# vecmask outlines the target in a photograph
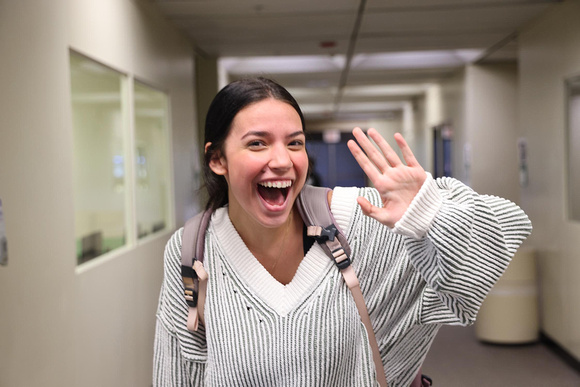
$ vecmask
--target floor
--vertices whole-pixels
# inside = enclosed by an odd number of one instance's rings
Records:
[[[483,387],[519,386],[534,387],[580,387],[580,372],[565,362],[544,344],[535,344],[516,346],[504,346],[483,344],[478,341],[473,327],[464,327],[444,326],[440,331],[424,363],[422,371],[433,379],[434,387],[468,387],[472,386]]]

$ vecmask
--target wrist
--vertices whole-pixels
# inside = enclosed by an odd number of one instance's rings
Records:
[[[443,199],[439,193],[435,181],[430,173],[426,172],[426,177],[419,191],[415,196],[407,209],[399,221],[397,221],[392,229],[394,233],[403,235],[418,239],[422,238],[427,232],[435,218],[442,204]]]

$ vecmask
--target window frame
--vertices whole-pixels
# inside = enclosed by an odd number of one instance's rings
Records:
[[[97,65],[117,73],[121,77],[120,90],[120,99],[124,168],[124,214],[123,225],[125,233],[124,245],[102,253],[81,263],[77,249],[75,249],[76,272],[81,272],[101,263],[127,253],[141,245],[159,237],[175,228],[173,160],[171,100],[169,92],[160,87],[156,87],[153,83],[138,77],[130,71],[122,71],[70,47],[68,51],[69,76],[70,86],[71,126],[72,130],[71,135],[75,136],[75,129],[73,119],[74,111],[72,85],[72,70],[71,63],[73,56],[93,62]],[[166,159],[164,163],[167,176],[166,199],[164,205],[167,209],[166,224],[164,228],[151,233],[139,239],[137,221],[137,181],[136,170],[137,166],[136,131],[136,110],[135,91],[136,83],[164,95],[165,115],[164,130],[165,142],[163,152]],[[75,235],[72,239],[77,243],[77,224],[75,219]],[[74,211],[76,219],[78,209],[75,204]]]

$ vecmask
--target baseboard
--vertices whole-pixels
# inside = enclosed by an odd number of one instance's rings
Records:
[[[551,350],[567,364],[580,373],[580,360],[579,360],[573,356],[562,347],[555,341],[548,336],[545,332],[541,331],[540,334],[540,340],[545,346]]]

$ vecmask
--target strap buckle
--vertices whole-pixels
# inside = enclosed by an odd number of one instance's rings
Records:
[[[330,250],[334,258],[334,261],[337,266],[340,270],[343,270],[350,266],[351,262],[349,257],[342,246],[340,246],[334,250]]]
[[[187,304],[191,307],[196,307],[198,300],[198,277],[196,271],[191,267],[182,265],[181,268],[182,278],[184,286],[184,293]]]
[[[208,278],[208,274],[205,270],[202,263],[198,260],[194,258],[192,267],[181,265],[182,274],[182,278],[184,286],[184,296],[189,308],[187,323],[187,329],[191,331],[197,331],[198,327],[198,322],[201,320],[203,324],[203,310],[206,282]]]
[[[307,234],[315,239],[320,243],[322,243],[328,240],[333,241],[338,233],[338,230],[334,224],[332,224],[324,228],[320,226],[309,226],[307,229]]]
[[[347,268],[351,263],[350,259],[348,255],[337,236],[340,233],[334,223],[326,227],[316,226],[309,226],[307,229],[307,234],[317,240],[318,243],[326,245],[331,253],[335,263],[340,270]]]
[[[199,284],[200,281],[205,281],[208,279],[208,275],[204,268],[202,263],[198,260],[194,259],[192,267],[182,265],[181,267],[185,298],[189,306],[194,308],[197,307],[198,302]]]

